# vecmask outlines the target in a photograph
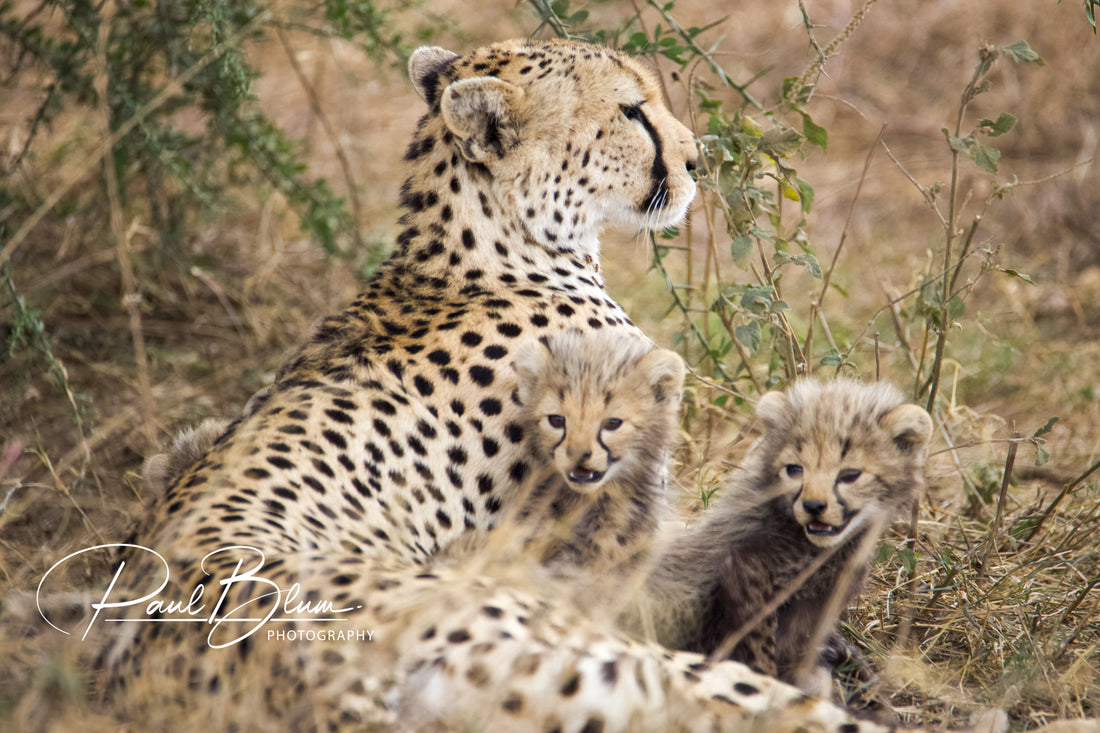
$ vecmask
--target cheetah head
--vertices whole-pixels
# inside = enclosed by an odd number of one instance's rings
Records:
[[[531,447],[539,459],[552,465],[571,488],[581,494],[596,494],[609,482],[643,464],[664,460],[663,447],[669,444],[677,423],[684,370],[682,359],[674,352],[656,348],[646,339],[620,333],[605,339],[599,332],[585,335],[571,330],[544,341],[533,341],[518,351],[513,365],[517,374],[518,396],[529,416]]]
[[[431,109],[427,125],[437,121],[445,127],[444,138],[468,164],[486,172],[497,203],[516,216],[529,239],[558,251],[574,250],[593,240],[604,223],[660,228],[680,222],[697,190],[692,175],[698,153],[692,133],[665,108],[658,80],[645,66],[629,56],[602,47],[576,42],[507,41],[460,56],[437,47],[421,47],[410,57],[409,70],[414,87]]]
[[[766,471],[778,494],[787,500],[790,513],[813,545],[827,548],[844,542],[862,527],[887,512],[889,519],[918,497],[924,486],[923,469],[933,422],[926,411],[915,405],[903,403],[898,391],[885,383],[863,384],[845,379],[823,384],[804,379],[786,393],[774,392],[764,395],[757,408],[757,417],[763,422]]]

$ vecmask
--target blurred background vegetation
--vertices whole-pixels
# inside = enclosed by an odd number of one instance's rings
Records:
[[[1004,3],[986,1],[709,3],[404,0],[80,2],[2,0],[0,9],[0,406],[0,611],[18,616],[23,595],[58,558],[94,542],[117,540],[148,506],[139,467],[180,428],[210,416],[231,416],[265,383],[314,319],[344,305],[387,253],[395,231],[401,154],[422,108],[403,78],[406,55],[422,42],[460,50],[511,36],[579,36],[650,57],[663,78],[671,108],[706,145],[700,195],[685,226],[652,236],[608,231],[603,254],[609,289],[644,330],[683,352],[693,370],[679,466],[685,510],[698,510],[746,448],[745,430],[755,396],[807,373],[891,378],[937,417],[929,495],[881,551],[871,589],[846,622],[849,635],[873,655],[893,705],[916,722],[957,722],[978,707],[1004,706],[1019,730],[1057,717],[1098,716],[1099,591],[1100,327],[1100,55],[1092,1]],[[28,618],[0,680],[0,718],[33,719],[26,692],[59,685],[80,700],[83,675]]]

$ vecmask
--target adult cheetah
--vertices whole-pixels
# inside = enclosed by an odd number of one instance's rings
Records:
[[[469,528],[490,528],[530,472],[515,381],[506,359],[527,342],[563,330],[635,329],[602,287],[597,234],[605,223],[660,227],[680,221],[694,193],[692,136],[663,106],[658,83],[645,67],[625,55],[581,43],[512,41],[458,55],[436,48],[418,49],[409,62],[413,85],[428,107],[406,155],[405,212],[395,253],[346,311],[325,320],[277,377],[270,391],[172,484],[124,551],[117,573],[82,632],[92,637],[111,635],[100,658],[105,694],[129,725],[149,729],[211,726],[239,729],[434,730],[463,726],[497,730],[884,730],[732,661],[708,666],[700,656],[626,639],[606,619],[580,613],[562,602],[555,583],[458,567],[427,571],[422,563]]]

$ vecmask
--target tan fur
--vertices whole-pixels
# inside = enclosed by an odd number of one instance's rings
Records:
[[[162,496],[183,474],[205,456],[220,437],[226,433],[232,424],[228,419],[208,418],[197,426],[184,428],[176,436],[168,453],[155,455],[147,460],[143,468],[143,479],[155,498]],[[270,388],[263,388],[254,394],[249,400],[242,411],[242,418],[252,414],[262,406],[270,394]]]
[[[210,417],[195,427],[184,428],[176,437],[169,452],[150,457],[143,468],[143,480],[156,497],[163,495],[175,481],[204,456],[219,436],[225,432],[231,422]]]
[[[660,228],[681,220],[694,193],[692,134],[665,109],[659,82],[643,65],[617,52],[581,43],[511,41],[456,55],[441,49],[420,49],[410,58],[410,79],[428,108],[406,153],[405,212],[394,252],[351,305],[317,325],[261,401],[173,483],[123,551],[113,597],[144,598],[164,582],[162,616],[197,623],[147,623],[149,602],[110,609],[116,623],[99,623],[92,633],[105,640],[98,663],[101,687],[130,728],[179,730],[212,725],[245,729],[407,730],[582,730],[743,730],[766,716],[771,731],[875,729],[799,691],[728,661],[705,669],[700,658],[625,639],[611,629],[611,619],[576,612],[563,586],[542,576],[459,567],[425,570],[441,550],[468,532],[489,529],[512,507],[533,470],[511,360],[528,345],[570,329],[641,335],[602,286],[598,233],[607,224]],[[240,643],[211,648],[241,626],[216,626],[179,608],[205,588],[202,614],[246,604],[243,614],[280,617]],[[270,639],[266,633],[319,631],[363,636],[338,642]],[[254,580],[222,586],[219,581],[259,556],[264,560]],[[298,620],[285,604],[322,602],[339,609]],[[165,567],[140,547],[161,552]]]
[[[527,346],[517,354],[514,366],[518,374],[518,394],[529,412],[527,424],[531,452],[554,474],[536,486],[520,511],[521,520],[533,526],[531,535],[545,534],[540,553],[546,559],[561,559],[595,569],[632,566],[646,557],[667,506],[667,460],[676,439],[684,365],[676,353],[656,348],[648,339],[599,332],[588,334],[572,331]]]
[[[689,528],[662,559],[650,582],[650,602],[658,640],[673,647],[711,653],[752,619],[760,622],[733,649],[732,657],[793,682],[805,657],[812,663],[824,649],[814,647],[836,624],[836,613],[828,610],[831,597],[845,604],[858,592],[869,559],[856,557],[856,549],[869,533],[877,537],[885,523],[918,498],[924,486],[923,470],[932,423],[921,408],[905,403],[893,386],[841,380],[821,384],[806,379],[787,392],[764,395],[756,411],[764,433],[738,473],[696,526]],[[845,651],[838,637],[826,644],[826,662]],[[757,619],[769,601],[789,593],[777,610]],[[797,576],[819,560],[824,563],[796,585]],[[641,617],[627,620],[640,627]]]

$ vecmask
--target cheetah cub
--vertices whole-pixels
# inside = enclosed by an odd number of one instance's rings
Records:
[[[681,358],[673,352],[655,348],[647,338],[627,333],[568,331],[544,340],[530,342],[516,354],[513,365],[517,375],[517,397],[525,407],[527,446],[535,465],[543,469],[518,513],[542,561],[595,568],[632,567],[648,554],[667,503],[667,462],[677,435],[681,394],[685,369]]]
[[[172,485],[186,472],[203,458],[220,438],[224,436],[234,423],[230,419],[207,418],[196,426],[184,428],[175,437],[169,452],[155,455],[148,459],[143,468],[143,479],[154,497],[164,496]],[[263,388],[254,394],[248,401],[242,411],[242,417],[248,417],[264,405],[270,394],[270,388]]]
[[[216,418],[208,418],[197,426],[183,429],[176,436],[169,452],[155,455],[147,460],[143,468],[143,478],[153,497],[165,495],[170,487],[190,468],[202,458],[230,425],[230,421]]]
[[[856,651],[834,631],[840,611],[856,596],[868,571],[868,552],[887,522],[918,498],[924,486],[923,468],[932,427],[930,416],[920,407],[905,403],[899,391],[886,383],[864,384],[844,379],[824,383],[804,379],[785,393],[764,394],[756,410],[764,432],[730,485],[724,488],[700,524],[688,529],[674,541],[648,580],[649,612],[658,639],[668,646],[731,658],[766,673],[817,691],[827,679],[817,667],[834,667]]]

